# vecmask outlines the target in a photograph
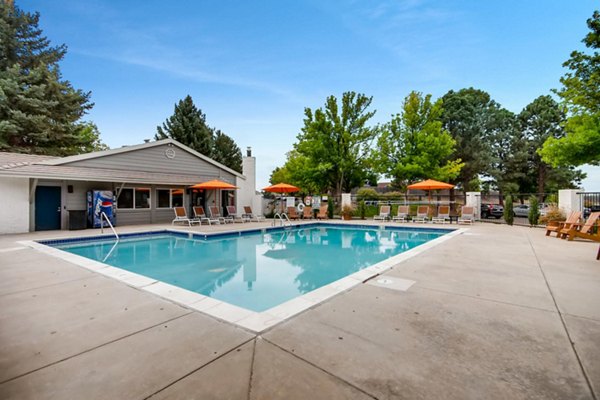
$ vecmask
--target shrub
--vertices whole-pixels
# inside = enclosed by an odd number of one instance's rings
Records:
[[[552,195],[548,195],[546,199],[546,203],[553,204],[557,204],[558,202],[558,198],[557,194],[550,194]]]
[[[528,219],[531,226],[536,226],[538,223],[540,216],[539,208],[539,204],[538,200],[536,196],[532,195],[529,200],[529,205],[530,207],[528,215]]]
[[[513,225],[514,219],[513,203],[513,199],[512,195],[508,195],[505,200],[504,211],[504,219],[508,225]]]
[[[379,195],[377,191],[373,189],[367,188],[362,188],[357,191],[357,200],[361,201],[362,200],[377,200],[379,199]]]
[[[381,199],[390,200],[395,200],[400,199],[404,197],[404,194],[400,192],[396,191],[390,191],[392,192],[388,192],[381,195]]]
[[[329,199],[327,206],[328,207],[327,210],[328,217],[329,219],[333,219],[334,213],[334,204],[333,199]]]
[[[354,208],[350,205],[345,205],[342,207],[341,214],[344,219],[348,219],[352,217],[354,210]]]
[[[359,217],[363,220],[365,219],[366,213],[366,205],[364,200],[362,200],[358,202],[357,210]]]
[[[554,205],[550,206],[545,215],[540,218],[539,221],[540,224],[546,224],[550,222],[563,221],[565,220],[565,217],[561,210],[557,207],[557,206]]]

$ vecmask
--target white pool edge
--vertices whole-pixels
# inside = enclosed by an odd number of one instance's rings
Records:
[[[21,245],[29,247],[46,254],[63,260],[89,270],[120,281],[130,286],[158,296],[172,302],[238,326],[256,333],[260,333],[300,313],[377,276],[397,265],[461,234],[469,230],[468,228],[458,228],[439,237],[402,253],[365,268],[331,283],[278,305],[260,313],[242,308],[210,297],[135,273],[115,267],[30,240],[16,242]],[[385,225],[373,225],[374,228],[386,229]],[[352,227],[345,224],[339,226]],[[42,241],[47,239],[37,239]]]

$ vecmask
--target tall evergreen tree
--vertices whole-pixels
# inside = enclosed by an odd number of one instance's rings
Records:
[[[238,172],[242,173],[242,154],[240,149],[231,137],[217,129],[218,130],[214,130],[214,141],[213,154],[212,158],[216,161]]]
[[[491,113],[491,118],[487,135],[489,137],[491,154],[490,164],[483,175],[491,177],[491,186],[500,191],[501,194],[508,193],[515,193],[519,192],[519,184],[527,174],[528,151],[527,141],[518,129],[518,122],[515,114],[503,108],[500,108]]]
[[[162,125],[157,127],[157,132],[155,139],[159,139],[172,138],[204,155],[211,157],[213,156],[213,131],[207,126],[205,115],[195,105],[190,95],[177,103],[174,108],[174,114],[165,121]]]
[[[526,140],[528,155],[527,173],[523,175],[520,192],[543,193],[547,191],[546,185],[549,183],[554,186],[572,187],[575,182],[579,182],[584,175],[579,171],[569,167],[554,167],[542,160],[538,151],[549,138],[559,139],[565,136],[564,124],[566,119],[566,115],[564,109],[548,95],[544,95],[537,98],[523,109],[518,117],[521,132]]]
[[[466,88],[456,92],[451,90],[442,97],[443,105],[442,121],[444,129],[448,131],[456,142],[454,157],[463,161],[464,165],[456,180],[466,192],[474,188],[472,182],[477,180],[478,175],[487,173],[491,162],[490,133],[492,129],[490,125],[492,114],[501,107],[484,91],[472,88]]]
[[[66,45],[51,47],[50,42],[43,34],[39,26],[39,14],[23,12],[10,1],[1,1],[0,6],[0,150],[27,153],[47,154],[61,156],[75,154],[90,144],[89,140],[98,141],[99,137],[97,130],[90,132],[86,125],[78,122],[81,118],[94,105],[90,101],[90,93],[74,89],[69,81],[63,79],[58,64],[66,54]]]

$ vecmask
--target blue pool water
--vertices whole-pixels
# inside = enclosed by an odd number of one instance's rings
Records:
[[[263,311],[303,294],[333,282],[357,271],[446,234],[449,230],[427,229],[392,229],[354,228],[323,226],[314,226],[297,229],[261,232],[241,235],[190,238],[182,235],[166,233],[121,239],[117,244],[112,240],[101,240],[72,243],[53,243],[54,247],[174,285],[229,303],[258,312]]]

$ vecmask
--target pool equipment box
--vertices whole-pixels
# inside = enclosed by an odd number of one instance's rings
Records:
[[[92,228],[101,228],[101,213],[104,212],[112,224],[116,226],[116,202],[112,191],[105,190],[103,191],[95,190],[87,191],[87,206],[88,226]],[[108,227],[108,224],[105,220],[103,221],[104,227]]]

